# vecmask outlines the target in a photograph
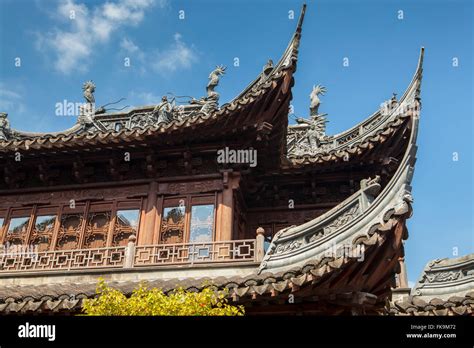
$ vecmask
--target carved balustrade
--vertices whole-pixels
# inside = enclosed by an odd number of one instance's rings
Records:
[[[166,265],[187,265],[213,263],[251,262],[258,261],[258,255],[262,255],[264,250],[256,251],[256,239],[189,243],[148,245],[136,246],[136,235],[131,235],[127,246],[67,250],[47,251],[40,252],[32,246],[14,246],[0,250],[0,273],[50,271],[61,271],[112,268],[127,268]]]

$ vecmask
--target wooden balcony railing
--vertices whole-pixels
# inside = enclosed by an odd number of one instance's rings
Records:
[[[158,265],[169,264],[190,264],[214,262],[228,262],[251,261],[255,261],[255,239],[250,239],[246,240],[224,241],[174,244],[167,244],[144,246],[136,246],[135,253],[134,266],[140,266]]]
[[[12,252],[7,249],[0,250],[0,273],[23,272],[79,270],[109,268],[127,268],[166,265],[187,265],[213,263],[233,263],[255,261],[260,261],[263,257],[263,234],[258,234],[256,239],[207,242],[137,246],[135,235],[130,236],[128,246],[88,249],[35,252],[30,250],[26,252],[21,250]]]
[[[126,247],[108,247],[108,248],[65,250],[37,252],[31,251],[26,252],[20,251],[5,251],[0,254],[0,272],[31,271],[69,270],[80,269],[123,267],[125,259]]]

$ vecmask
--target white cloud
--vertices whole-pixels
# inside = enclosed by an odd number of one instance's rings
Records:
[[[23,101],[23,95],[18,91],[13,91],[11,86],[8,87],[3,83],[0,82],[0,111],[3,112],[10,112],[8,113],[14,112],[18,114],[23,114],[26,110],[26,106]]]
[[[411,289],[412,288],[415,286],[415,282],[411,281],[408,281],[408,285]]]
[[[58,29],[44,34],[38,34],[37,47],[44,51],[46,47],[52,49],[55,55],[54,65],[57,70],[63,73],[68,74],[74,71],[86,71],[91,56],[101,45],[109,41],[114,32],[125,26],[139,24],[144,18],[145,10],[155,5],[162,7],[166,5],[166,0],[119,0],[115,2],[108,2],[91,10],[84,4],[75,3],[74,0],[62,0],[56,11],[57,18],[68,24],[69,28],[65,30]]]
[[[123,38],[121,41],[120,46],[122,49],[129,53],[134,53],[140,50],[138,46],[130,39],[126,38]]]
[[[154,58],[154,62],[152,64],[153,69],[157,72],[161,74],[166,74],[171,73],[175,71],[180,68],[189,68],[197,59],[197,54],[193,47],[188,45],[182,41],[182,36],[177,32],[174,36],[174,44],[168,49],[157,53]]]

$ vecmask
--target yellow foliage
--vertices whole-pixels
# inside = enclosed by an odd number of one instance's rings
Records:
[[[156,288],[148,289],[145,283],[141,283],[132,293],[130,297],[127,297],[121,292],[108,286],[103,279],[100,279],[96,291],[99,297],[92,299],[87,299],[83,301],[83,311],[85,315],[118,316],[239,316],[244,315],[244,306],[235,306],[228,304],[227,291],[213,291],[210,287],[205,287],[201,292],[191,292],[179,287],[168,294],[164,294],[162,290]]]

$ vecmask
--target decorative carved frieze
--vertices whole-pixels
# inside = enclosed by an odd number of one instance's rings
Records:
[[[79,201],[90,200],[98,200],[111,198],[137,196],[142,195],[146,195],[148,191],[148,185],[136,185],[138,186],[118,187],[114,188],[92,189],[73,190],[39,193],[33,193],[19,194],[4,196],[0,196],[0,207],[4,207],[7,208],[13,206],[23,205],[64,203],[68,204],[72,200]]]
[[[221,180],[208,180],[204,181],[188,182],[166,183],[159,183],[159,194],[177,194],[200,193],[218,191],[223,190],[223,184]]]
[[[319,229],[315,232],[306,236],[296,239],[291,239],[278,245],[275,250],[275,254],[278,254],[286,252],[295,250],[299,248],[305,244],[311,243],[338,230],[356,218],[361,212],[360,205],[358,201],[348,207],[344,210],[337,216],[331,220],[328,221],[323,227]]]

